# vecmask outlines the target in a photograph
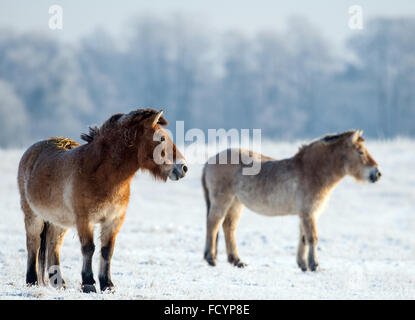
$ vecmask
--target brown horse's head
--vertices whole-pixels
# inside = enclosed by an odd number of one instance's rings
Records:
[[[380,179],[381,175],[377,162],[373,159],[369,153],[364,145],[364,140],[362,136],[363,132],[360,130],[355,130],[345,133],[345,139],[343,145],[345,152],[344,156],[345,162],[345,167],[346,173],[352,176],[360,181],[368,181],[374,183]]]
[[[178,150],[167,132],[163,127],[167,125],[167,122],[163,116],[163,111],[157,111],[153,109],[139,109],[121,117],[120,121],[128,134],[133,136],[134,144],[138,146],[138,157],[141,167],[150,171],[154,176],[165,180],[169,178],[172,180],[178,180],[185,176],[188,169],[184,157]]]
[[[158,111],[148,108],[146,109],[139,109],[126,114],[118,114],[114,115],[103,124],[101,128],[90,128],[90,135],[82,135],[81,138],[89,142],[93,141],[99,136],[109,136],[112,140],[120,143],[129,150],[136,153],[139,169],[147,170],[157,178],[165,179],[178,180],[185,176],[188,169],[184,157],[176,148],[167,131],[162,128],[168,124],[162,115],[164,111]]]

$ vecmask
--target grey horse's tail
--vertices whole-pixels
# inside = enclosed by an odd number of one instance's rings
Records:
[[[45,284],[45,276],[46,260],[47,240],[47,235],[49,228],[49,224],[48,222],[44,222],[43,230],[42,231],[40,235],[40,245],[38,257],[38,273],[39,281],[38,279],[39,284]]]
[[[204,194],[205,199],[207,208],[207,215],[209,215],[210,208],[211,204],[210,202],[209,193],[206,183],[206,165],[203,169],[202,178],[202,183]]]

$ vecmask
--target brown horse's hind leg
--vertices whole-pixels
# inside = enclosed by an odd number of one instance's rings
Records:
[[[96,292],[95,281],[93,276],[92,265],[92,259],[95,248],[93,237],[93,224],[86,220],[82,219],[77,222],[77,228],[79,237],[81,244],[81,248],[83,257],[82,276],[82,289],[84,293]]]
[[[300,224],[300,229],[299,242],[297,254],[297,263],[299,267],[303,272],[307,271],[307,264],[306,260],[307,256],[308,248],[306,241],[305,234],[304,234],[302,226]]]
[[[47,240],[47,267],[50,283],[53,287],[58,288],[65,288],[65,281],[63,280],[60,268],[60,250],[64,237],[68,230],[52,224],[50,224],[48,230],[46,238]]]
[[[239,200],[235,198],[227,213],[223,224],[223,228],[225,236],[226,246],[228,257],[228,262],[240,268],[246,267],[246,264],[241,261],[239,257],[235,238],[235,234],[236,228],[240,218],[241,213],[243,206]]]
[[[22,209],[25,215],[26,242],[28,256],[27,259],[26,284],[29,285],[35,285],[39,283],[38,278],[37,270],[38,260],[38,253],[39,251],[41,238],[40,237],[43,229],[44,223],[43,219],[39,217],[34,214],[25,200],[22,200]]]
[[[101,255],[99,277],[100,287],[101,291],[109,290],[112,291],[114,286],[111,280],[110,267],[112,255],[113,254],[116,237],[120,228],[122,225],[125,217],[125,213],[120,216],[116,218],[109,221],[105,221],[101,226]]]

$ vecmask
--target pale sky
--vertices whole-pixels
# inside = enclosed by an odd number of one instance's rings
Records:
[[[363,9],[364,22],[373,17],[380,16],[394,17],[409,16],[415,16],[415,0],[409,0],[312,0],[295,1],[265,0],[126,0],[119,1],[106,0],[0,0],[0,27],[12,27],[18,31],[37,30],[53,33],[64,41],[74,41],[91,32],[98,27],[103,28],[115,36],[119,36],[126,31],[126,24],[132,17],[144,14],[155,14],[162,17],[179,13],[184,16],[199,21],[213,31],[237,30],[251,34],[264,29],[283,30],[286,19],[294,15],[302,15],[312,22],[331,42],[339,44],[347,37],[358,31],[348,29],[348,23],[349,15],[348,8],[353,5],[360,5]],[[48,7],[56,3],[63,7],[63,30],[51,31],[48,27],[49,14]]]

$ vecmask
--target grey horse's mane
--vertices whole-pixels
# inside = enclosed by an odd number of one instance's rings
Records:
[[[314,140],[307,144],[303,144],[300,148],[298,153],[304,152],[305,151],[316,146],[327,145],[337,142],[343,138],[352,136],[354,134],[359,130],[349,130],[342,133],[340,133],[328,134],[320,138]]]

